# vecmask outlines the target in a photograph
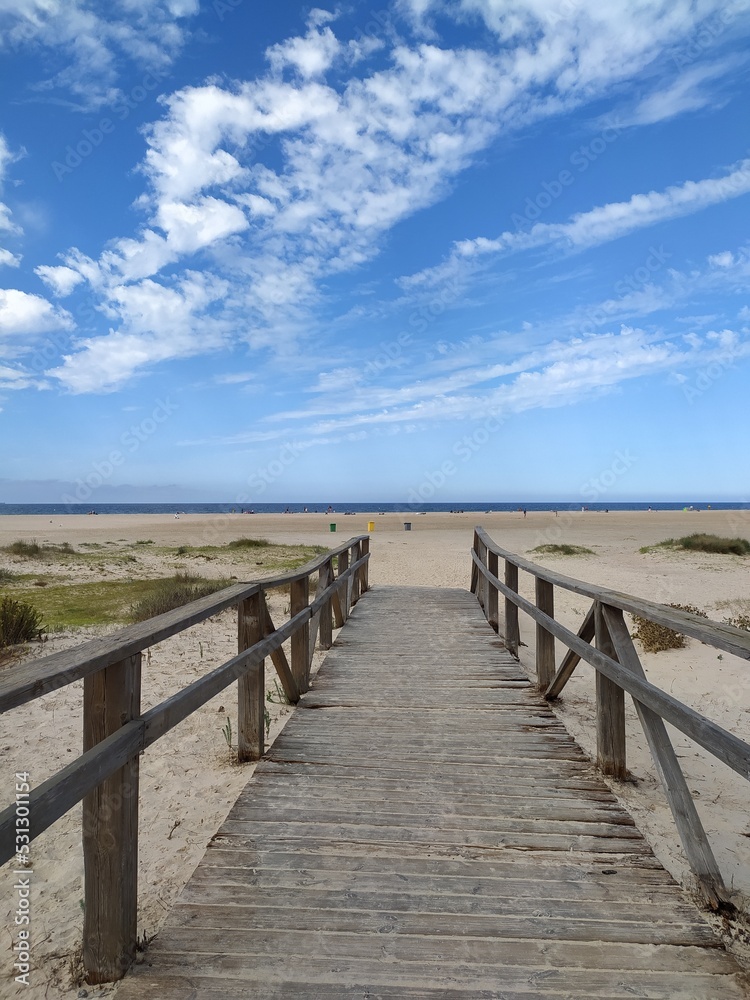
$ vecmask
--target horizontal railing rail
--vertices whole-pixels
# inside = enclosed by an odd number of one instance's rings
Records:
[[[327,650],[332,644],[333,628],[343,626],[360,595],[369,589],[369,535],[356,536],[288,574],[235,585],[142,623],[10,670],[0,684],[0,711],[5,712],[83,678],[83,754],[28,793],[23,826],[19,828],[16,804],[0,812],[0,865],[15,857],[20,867],[29,856],[31,842],[78,803],[83,800],[84,902],[83,961],[89,983],[101,983],[120,979],[134,959],[137,933],[138,755],[233,682],[238,681],[238,759],[243,761],[260,759],[264,751],[265,659],[271,656],[288,700],[294,704],[308,688],[315,645]],[[238,609],[238,654],[144,713],[140,709],[141,653],[153,645],[235,605]],[[290,587],[290,619],[277,629],[272,622],[265,594],[283,587]],[[314,599],[310,600],[310,576],[319,575]],[[290,658],[282,646],[291,639]]]
[[[499,547],[480,526],[473,535],[471,587],[492,627],[500,632],[499,595],[504,595],[504,645],[518,658],[520,639],[518,611],[522,610],[536,622],[535,664],[538,688],[550,702],[558,697],[581,659],[591,664],[596,672],[597,764],[604,773],[618,780],[627,776],[624,693],[632,697],[687,858],[709,905],[715,909],[732,904],[664,723],[668,722],[746,779],[750,781],[750,745],[648,681],[624,619],[626,611],[743,658],[750,659],[750,632],[728,625],[714,622],[693,614],[565,576]],[[592,599],[592,604],[576,635],[555,618],[554,586]],[[530,574],[535,580],[535,603],[519,595],[519,569]],[[554,639],[560,640],[568,649],[560,664],[556,666]],[[504,561],[504,580],[499,579],[499,559]]]

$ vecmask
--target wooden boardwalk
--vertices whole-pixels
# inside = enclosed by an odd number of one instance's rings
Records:
[[[488,625],[474,597],[464,590],[378,586],[360,601],[299,707],[247,785],[149,950],[116,991],[117,999],[214,1000],[441,998],[651,1000],[720,1000],[746,997],[735,963],[721,948],[711,929],[655,858],[637,828]]]

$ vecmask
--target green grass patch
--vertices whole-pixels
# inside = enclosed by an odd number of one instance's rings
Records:
[[[79,555],[67,541],[57,545],[41,544],[33,539],[31,540],[16,540],[2,550],[12,555],[23,558],[49,560],[58,557],[65,557]]]
[[[178,578],[142,580],[113,580],[63,585],[48,585],[44,587],[14,588],[13,597],[20,601],[30,602],[40,613],[50,629],[57,630],[64,628],[114,624],[143,619],[134,617],[134,608],[146,608],[148,602],[154,602],[152,606],[166,610],[162,596],[165,590],[178,591],[183,598],[171,607],[196,599],[200,585],[191,583],[187,588]],[[203,592],[209,593],[227,586],[236,581],[202,579]],[[161,610],[154,610],[152,614],[159,614]]]
[[[556,554],[569,556],[576,555],[581,555],[596,554],[593,550],[583,546],[575,545],[564,543],[560,544],[556,543],[551,543],[538,546],[530,551],[541,554]]]
[[[641,547],[639,551],[645,554],[660,548],[673,549],[722,554],[733,554],[742,556],[750,554],[750,541],[739,537],[732,538],[704,533],[696,533],[677,539],[668,539],[654,545]]]
[[[271,543],[266,539],[258,539],[247,537],[243,537],[230,541],[227,546],[232,549],[259,548],[266,548],[271,547]]]
[[[130,607],[130,618],[134,621],[143,621],[187,604],[231,585],[234,581],[225,579],[207,579],[186,573],[178,573],[173,577],[161,580],[151,593],[146,595]]]
[[[0,567],[0,585],[4,585],[12,581],[16,578],[16,574],[12,571],[6,568]]]

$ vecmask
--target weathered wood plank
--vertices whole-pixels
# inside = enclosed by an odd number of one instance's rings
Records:
[[[596,713],[597,763],[603,773],[620,780],[627,776],[626,755],[626,742],[624,700],[624,690],[614,681],[598,670],[596,676]],[[597,649],[612,660],[617,658],[600,602],[596,602],[594,615],[595,619],[595,633]]]
[[[532,997],[630,1000],[637,994],[661,1000],[740,1000],[738,971],[700,915],[660,865],[630,819],[484,620],[476,601],[467,592],[378,587],[357,605],[306,695],[229,815],[147,956],[152,967],[138,967],[120,988],[122,1000],[151,995],[176,998],[175,984],[194,1000],[240,997],[313,999],[501,996],[507,1000]]]
[[[253,669],[241,675],[238,679],[238,760],[241,762],[261,759],[265,748],[265,726],[264,721],[265,699],[265,680],[264,661],[262,658]],[[262,592],[258,592],[238,605],[238,652],[242,653],[264,638],[265,631],[264,624],[265,600]]]
[[[121,979],[134,958],[137,935],[138,815],[139,777],[139,755],[134,755],[116,772],[83,798],[82,832],[84,871],[84,916],[83,961],[89,983],[101,983]],[[139,716],[141,691],[141,653],[136,654],[84,679],[83,745],[84,753]]]
[[[645,733],[656,769],[663,786],[686,855],[709,904],[715,909],[723,902],[729,902],[729,893],[724,882],[663,720],[636,700],[635,707]],[[604,606],[603,613],[620,662],[638,676],[646,676],[620,611]]]
[[[545,698],[549,701],[556,700],[572,675],[581,658],[579,654],[572,649],[568,649],[555,676],[545,692]],[[577,633],[578,637],[587,643],[591,643],[595,636],[595,612],[596,602],[594,602],[589,609]]]
[[[589,584],[564,575],[500,548],[482,528],[477,528],[475,536],[480,544],[495,552],[500,558],[510,559],[520,568],[554,585],[648,619],[691,637],[750,660],[750,636],[747,631],[726,624],[704,619],[699,616],[640,598],[620,593],[601,586]]]

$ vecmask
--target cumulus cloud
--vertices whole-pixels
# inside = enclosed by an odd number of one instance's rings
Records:
[[[118,388],[140,369],[168,359],[188,357],[226,345],[228,330],[225,321],[212,315],[211,307],[226,294],[226,283],[209,275],[186,271],[185,277],[169,288],[150,279],[110,288],[103,310],[109,319],[120,323],[108,335],[83,339],[75,344],[76,353],[64,355],[63,364],[47,372],[73,392],[107,392]]]
[[[32,335],[61,330],[71,330],[74,325],[72,318],[68,312],[58,308],[42,297],[14,289],[0,289],[0,337],[5,338],[20,335]]]
[[[377,255],[387,233],[401,221],[442,199],[456,178],[502,131],[602,96],[614,83],[651,65],[659,52],[689,36],[706,13],[717,10],[716,0],[661,0],[622,7],[578,0],[563,17],[559,0],[463,0],[455,4],[411,2],[412,14],[418,19],[438,10],[448,17],[481,18],[497,40],[483,47],[444,48],[436,35],[415,45],[398,39],[372,71],[361,66],[343,82],[329,71],[351,57],[351,49],[332,30],[333,15],[317,9],[310,14],[306,32],[267,49],[268,71],[256,79],[183,88],[164,100],[165,116],[146,130],[148,148],[141,169],[148,185],[138,203],[146,218],[139,233],[113,240],[97,259],[73,250],[62,256],[64,270],[49,268],[37,273],[60,295],[74,288],[73,270],[87,282],[119,324],[109,335],[84,342],[56,372],[79,391],[91,383],[92,358],[113,351],[112,385],[168,351],[168,339],[140,353],[116,338],[130,336],[136,301],[117,290],[151,281],[160,287],[177,287],[181,270],[202,266],[228,282],[211,309],[253,347],[287,348],[295,336],[308,329],[324,283],[342,272],[353,272]],[[472,258],[544,245],[586,247],[745,191],[750,170],[744,162],[730,176],[680,185],[581,213],[560,225],[538,225],[528,233],[459,242],[447,266],[455,271]],[[169,268],[175,277],[166,283],[159,274]],[[84,374],[77,382],[74,374],[79,363]]]
[[[186,20],[198,13],[198,0],[130,0],[110,5],[104,12],[91,0],[0,0],[0,50],[21,51],[31,47],[48,49],[52,75],[36,84],[37,92],[59,100],[58,93],[64,91],[77,106],[87,111],[115,100],[118,95],[120,61],[127,60],[146,70],[165,70],[182,48],[186,38]]]

